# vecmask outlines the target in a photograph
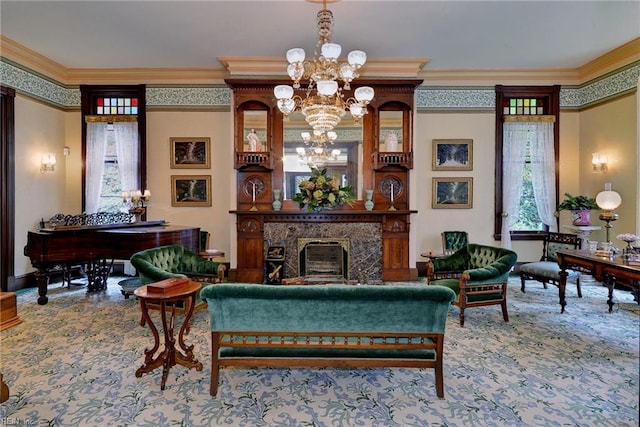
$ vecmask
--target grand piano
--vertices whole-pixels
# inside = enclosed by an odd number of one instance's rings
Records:
[[[177,244],[198,252],[200,228],[168,224],[164,221],[146,221],[142,222],[88,226],[67,226],[28,232],[27,244],[24,249],[24,255],[30,258],[31,263],[37,270],[36,275],[39,293],[38,304],[44,305],[48,302],[47,289],[50,275],[55,271],[59,272],[60,268],[71,265],[84,265],[88,281],[88,292],[106,289],[106,280],[114,259],[127,260],[136,252],[153,247],[173,244]]]

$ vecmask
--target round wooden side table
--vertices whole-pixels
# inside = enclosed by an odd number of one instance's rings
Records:
[[[147,285],[139,287],[133,293],[139,298],[143,317],[153,334],[154,338],[154,346],[150,349],[145,349],[145,357],[144,364],[136,370],[135,376],[140,377],[158,367],[162,366],[161,390],[164,390],[169,370],[177,364],[184,366],[190,369],[195,367],[197,371],[202,371],[203,366],[193,355],[193,345],[187,346],[184,342],[184,335],[188,332],[189,322],[194,310],[197,292],[201,290],[201,283],[190,280],[187,284],[172,289],[168,289],[164,292],[148,292]],[[160,339],[158,329],[150,317],[148,304],[153,304],[159,306],[164,334],[164,349],[154,359],[154,355],[160,346]],[[185,316],[179,332],[177,340],[178,345],[176,348],[176,340],[174,332],[176,313],[175,303],[184,300]],[[167,311],[171,313],[167,320]]]

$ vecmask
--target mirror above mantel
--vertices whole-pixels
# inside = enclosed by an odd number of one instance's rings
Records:
[[[301,112],[296,112],[289,115],[288,119],[284,120],[283,171],[282,193],[285,200],[291,199],[297,191],[299,183],[310,176],[311,166],[315,166],[319,169],[326,168],[329,176],[340,176],[341,186],[351,186],[357,199],[363,199],[363,132],[362,123],[354,121],[351,117],[345,117],[335,129],[336,139],[330,143],[326,143],[326,148],[322,151],[314,149],[309,143],[305,143],[301,134],[310,130]]]

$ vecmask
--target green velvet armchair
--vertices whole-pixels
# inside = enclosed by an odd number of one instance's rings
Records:
[[[430,285],[438,285],[445,286],[453,290],[457,296],[455,303],[460,309],[460,325],[464,326],[464,313],[466,308],[501,304],[504,321],[508,321],[507,300],[507,283],[509,273],[517,261],[517,254],[510,250],[497,247],[474,244],[468,244],[449,256],[430,260],[427,265],[427,277]]]
[[[226,268],[224,264],[214,262],[203,258],[197,254],[179,245],[167,245],[141,251],[133,254],[130,260],[131,264],[137,269],[142,285],[170,278],[183,278],[187,277],[193,280],[211,283],[218,283],[224,280],[224,273]]]
[[[465,231],[445,231],[441,233],[442,243],[442,252],[445,254],[450,254],[467,245],[468,243],[468,233]]]

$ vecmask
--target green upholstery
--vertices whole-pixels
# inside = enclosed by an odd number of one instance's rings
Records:
[[[468,244],[447,257],[431,259],[427,265],[427,274],[430,285],[438,285],[448,287],[458,295],[456,303],[460,309],[460,325],[464,326],[464,310],[469,307],[499,304],[502,306],[503,318],[508,322],[508,315],[506,303],[506,287],[509,274],[517,260],[517,254],[510,250],[498,247],[475,244]]]
[[[141,251],[133,254],[130,260],[131,264],[137,269],[142,285],[170,278],[183,278],[188,277],[194,280],[216,282],[221,281],[226,267],[222,264],[211,261],[203,258],[197,254],[179,245],[168,245]]]
[[[442,243],[442,250],[444,254],[448,254],[454,252],[468,244],[468,233],[464,231],[445,231],[441,233]]]
[[[560,270],[557,260],[557,251],[564,249],[581,249],[581,238],[574,234],[558,233],[548,233],[544,236],[542,256],[538,262],[526,263],[520,266],[519,271],[521,282],[521,291],[525,293],[525,284],[526,280],[535,280],[541,282],[546,290],[548,282],[558,287],[560,278],[559,274]],[[580,273],[574,270],[567,269],[567,280],[576,282],[578,296],[582,297],[580,282]]]
[[[455,298],[455,294],[445,287],[416,285],[399,286],[389,285],[380,286],[354,285],[264,285],[226,283],[206,286],[200,292],[202,299],[208,302],[211,331],[319,331],[420,332],[425,331],[444,332],[449,305]]]
[[[456,294],[446,287],[417,285],[293,285],[289,286],[226,283],[204,287],[199,295],[207,304],[210,320],[212,352],[210,394],[215,396],[218,388],[220,366],[277,366],[284,367],[307,366],[359,367],[399,366],[434,369],[437,395],[444,398],[443,371],[443,348],[445,327],[449,308]]]

